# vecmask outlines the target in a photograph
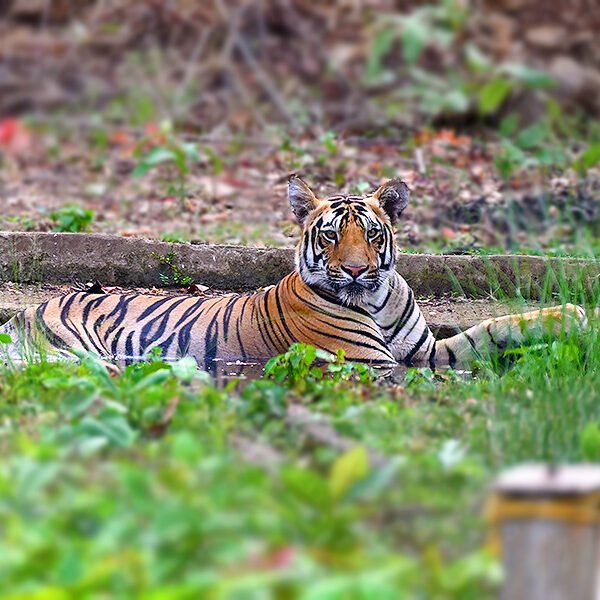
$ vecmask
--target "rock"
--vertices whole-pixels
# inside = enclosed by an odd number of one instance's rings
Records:
[[[543,25],[534,27],[526,31],[526,39],[529,44],[543,48],[557,48],[563,46],[565,41],[569,39],[562,27],[551,25]]]
[[[569,94],[578,94],[584,86],[587,78],[585,69],[580,64],[572,58],[566,55],[559,55],[553,59],[549,66],[549,71],[560,83]]]

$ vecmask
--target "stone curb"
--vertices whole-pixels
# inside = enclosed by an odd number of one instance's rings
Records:
[[[206,286],[233,291],[245,291],[274,284],[294,268],[294,250],[212,245],[180,244],[100,234],[42,233],[0,232],[0,282],[33,283],[50,283],[55,284],[97,280],[106,285],[151,287],[165,285],[164,277],[172,276],[172,268],[163,262],[167,256],[181,273]],[[454,256],[411,254],[400,254],[397,267],[418,296],[439,296],[452,293],[475,297],[506,295],[510,297],[521,294],[524,298],[539,299],[558,289],[557,275],[571,284],[576,280],[588,290],[595,286],[600,276],[600,261],[584,259],[565,259],[528,256]]]

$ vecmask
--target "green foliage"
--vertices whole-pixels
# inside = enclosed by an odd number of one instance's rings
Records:
[[[175,243],[185,243],[189,241],[189,237],[185,234],[176,231],[174,232],[163,233],[161,236],[161,240],[166,242]]]
[[[95,357],[83,354],[78,363],[27,363],[21,368],[0,368],[0,436],[4,458],[0,466],[0,571],[3,583],[14,597],[124,597],[291,598],[412,598],[483,599],[496,597],[501,576],[498,563],[482,550],[486,529],[476,507],[498,470],[520,461],[598,460],[600,453],[598,418],[600,379],[599,323],[594,318],[584,334],[567,331],[558,339],[512,350],[506,358],[512,367],[481,358],[477,377],[412,368],[392,384],[373,379],[372,370],[301,344],[269,362],[263,379],[222,388],[187,359],[165,364],[155,352],[148,362],[126,367],[116,377]],[[600,293],[556,275],[558,290],[548,287],[546,301],[569,300],[597,307]],[[291,405],[307,414],[306,421],[290,420]]]
[[[189,287],[193,282],[193,278],[182,271],[177,262],[177,257],[176,252],[172,251],[165,255],[159,255],[153,252],[152,256],[158,260],[162,264],[167,266],[170,272],[166,273],[160,273],[159,277],[163,285],[168,286],[174,286]]]
[[[336,383],[353,379],[357,379],[362,383],[372,382],[373,372],[367,365],[345,361],[344,353],[341,349],[334,355],[302,343],[294,343],[287,352],[269,360],[264,367],[265,376],[279,382],[287,382],[292,388],[297,387],[307,388],[326,377],[331,382]],[[324,366],[318,366],[317,362],[324,364]]]
[[[403,85],[396,87],[390,98],[390,107],[394,106],[396,100],[400,100],[400,107],[407,105],[428,120],[448,113],[461,114],[476,111],[482,118],[497,114],[512,93],[527,89],[544,90],[553,86],[554,81],[547,73],[523,64],[513,63],[494,64],[474,43],[464,43],[464,34],[468,13],[462,4],[452,0],[448,0],[432,4],[427,4],[416,8],[406,15],[386,14],[376,21],[366,62],[364,80],[369,85],[388,83],[398,78],[397,70],[392,70],[391,64],[398,65],[403,77]],[[425,61],[421,60],[427,48],[433,48],[457,58],[435,68],[424,68]],[[386,60],[398,54],[399,48],[403,62]]]
[[[352,193],[359,195],[362,195],[366,193],[371,187],[371,186],[368,182],[364,181],[358,181],[352,188]]]
[[[54,231],[61,232],[70,232],[75,233],[88,231],[94,218],[94,211],[90,209],[85,209],[76,204],[68,204],[50,213],[50,218],[55,222]]]
[[[479,92],[478,99],[478,106],[479,112],[483,115],[485,115],[496,112],[505,100],[513,88],[511,82],[503,78],[497,78],[491,80],[483,86]]]
[[[174,166],[180,177],[183,178],[189,173],[189,163],[198,162],[201,158],[196,144],[171,140],[163,145],[155,146],[142,156],[132,174],[133,177],[141,177],[158,166],[165,163]]]
[[[328,421],[356,443],[344,452],[325,446],[301,449],[302,439],[277,427],[263,427],[260,437],[284,456],[275,466],[253,464],[244,451],[236,452],[228,442],[232,435],[258,434],[243,416],[252,395],[260,396],[264,404],[273,393],[295,393],[287,382],[272,379],[254,382],[238,395],[230,389],[218,390],[189,358],[170,365],[154,357],[150,362],[126,367],[120,376],[112,376],[94,356],[83,355],[79,364],[44,363],[3,370],[0,377],[3,459],[0,469],[0,513],[3,531],[0,541],[0,572],[12,596],[102,597],[245,598],[277,597],[285,591],[286,598],[380,598],[421,595],[460,599],[490,597],[499,580],[497,563],[478,549],[476,537],[464,533],[467,525],[477,531],[481,521],[459,510],[468,494],[484,485],[485,475],[476,460],[455,453],[449,462],[443,442],[405,451],[420,417],[399,411],[397,405],[376,393],[371,404],[363,404],[359,388],[345,387],[335,404],[327,403],[327,393],[339,394],[327,377],[314,380],[315,393],[323,395],[321,420]],[[296,347],[280,362],[297,375],[310,373],[314,350]],[[371,462],[369,447],[375,439],[388,456],[383,464]],[[426,493],[432,482],[448,491],[447,495]],[[412,513],[417,502],[422,512],[403,520],[402,511]],[[329,366],[343,364],[342,357],[327,357]]]
[[[506,179],[511,177],[516,169],[532,167],[563,167],[567,161],[567,156],[564,150],[562,142],[557,138],[549,120],[543,119],[531,125],[520,130],[518,128],[518,118],[514,115],[508,115],[501,123],[500,131],[505,137],[501,140],[499,152],[494,156],[494,163],[501,177]]]
[[[203,158],[196,143],[182,141],[172,135],[169,129],[163,133],[164,142],[156,144],[151,140],[140,143],[136,154],[139,159],[138,163],[132,173],[133,178],[138,178],[148,174],[149,172],[164,166],[168,167],[175,174],[173,178],[166,178],[167,186],[166,193],[182,199],[188,194],[187,179],[192,165],[200,162]],[[213,166],[214,171],[218,174],[222,171],[221,158],[211,148],[204,154]],[[149,142],[152,146],[149,150],[145,150]]]
[[[409,368],[405,377],[404,384],[409,389],[421,391],[431,391],[435,389],[435,373],[429,368]]]
[[[600,460],[600,429],[597,423],[588,423],[581,432],[580,436],[581,452],[584,459],[588,461],[596,461]]]
[[[600,163],[600,143],[596,143],[588,146],[588,147],[579,157],[575,162],[574,166],[580,175],[585,175],[589,169]]]
[[[336,136],[335,132],[329,131],[321,135],[321,141],[329,155],[335,155],[338,153],[338,149],[336,141]]]

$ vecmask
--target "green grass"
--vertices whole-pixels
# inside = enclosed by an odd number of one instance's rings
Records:
[[[482,358],[471,378],[449,371],[409,370],[401,386],[375,380],[368,369],[323,356],[301,345],[268,364],[265,377],[242,385],[218,386],[187,358],[173,365],[154,360],[126,368],[116,377],[94,358],[85,356],[79,363],[28,363],[20,368],[6,366],[0,376],[0,584],[10,598],[147,598],[283,599],[494,598],[501,576],[499,565],[485,550],[486,527],[481,515],[488,485],[502,468],[525,460],[561,462],[600,459],[600,335],[594,319],[586,333],[567,332],[558,340],[519,349],[503,360]],[[561,281],[553,296],[596,306],[598,294],[573,281]],[[304,421],[293,418],[291,407],[301,408]]]

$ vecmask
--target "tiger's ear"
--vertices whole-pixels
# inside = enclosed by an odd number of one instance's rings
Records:
[[[305,182],[295,174],[291,174],[288,179],[288,197],[290,204],[298,222],[302,225],[312,210],[316,208],[318,201],[316,197]]]
[[[406,207],[408,203],[410,195],[410,190],[404,181],[397,178],[388,181],[382,185],[373,193],[373,197],[378,200],[380,205],[389,217],[392,223],[396,222],[402,212]]]

